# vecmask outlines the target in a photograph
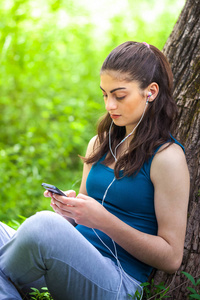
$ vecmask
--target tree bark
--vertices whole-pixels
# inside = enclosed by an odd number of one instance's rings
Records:
[[[155,283],[159,283],[163,281],[166,285],[170,285],[169,299],[181,300],[188,299],[188,294],[187,287],[192,285],[180,271],[189,272],[193,277],[200,278],[200,186],[199,182],[200,174],[200,0],[187,0],[187,1],[174,28],[165,45],[163,51],[167,57],[171,65],[174,76],[174,96],[177,102],[179,112],[179,116],[177,120],[177,128],[175,135],[180,142],[184,145],[191,178],[191,184],[190,199],[188,213],[188,222],[184,250],[184,256],[182,264],[180,268],[175,276],[169,275],[157,270],[154,276]],[[183,284],[186,280],[187,282]]]

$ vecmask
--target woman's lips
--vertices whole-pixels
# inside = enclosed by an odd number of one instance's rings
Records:
[[[114,114],[110,114],[110,116],[112,119],[116,119],[120,117],[120,115]]]

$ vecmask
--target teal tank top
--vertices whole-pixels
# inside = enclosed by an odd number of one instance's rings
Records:
[[[126,176],[115,180],[109,189],[105,198],[104,207],[111,213],[130,226],[142,232],[153,235],[157,235],[157,231],[158,227],[155,213],[154,202],[154,187],[150,178],[150,170],[153,157],[160,147],[158,147],[152,157],[146,162],[144,164],[139,172],[136,176]],[[105,158],[105,156],[92,166],[87,179],[86,186],[88,195],[101,203],[105,192],[107,188],[114,178],[114,170],[108,167],[102,163]],[[141,282],[147,281],[152,269],[152,267],[138,260],[117,244],[116,243],[117,252],[119,260],[125,272],[136,279]],[[86,227],[82,225],[77,225],[76,227],[78,231],[106,257],[108,257],[117,264],[116,260],[107,248],[103,244],[96,235],[91,228]],[[96,230],[99,236],[103,241],[114,253],[114,249],[112,241],[107,235],[100,231]],[[173,138],[173,140],[183,148],[184,147]],[[124,173],[120,171],[121,175]]]

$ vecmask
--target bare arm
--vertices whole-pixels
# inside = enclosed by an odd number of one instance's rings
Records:
[[[154,236],[146,234],[132,228],[118,219],[114,216],[107,215],[107,219],[105,219],[100,229],[108,235],[127,251],[138,259],[156,268],[172,273],[178,269],[182,260],[186,227],[188,202],[189,196],[189,174],[184,154],[181,148],[174,144],[156,155],[153,160],[151,170],[151,179],[154,185],[155,191],[155,207],[158,224],[158,236]]]
[[[86,183],[87,177],[89,173],[92,166],[93,165],[89,164],[91,165],[84,163],[83,170],[82,179],[79,191],[81,193],[87,195],[86,187]],[[88,157],[93,153],[91,152],[95,151],[95,144],[97,137],[98,136],[94,136],[90,141],[88,145],[86,153],[86,157]],[[97,146],[97,143],[96,144]]]

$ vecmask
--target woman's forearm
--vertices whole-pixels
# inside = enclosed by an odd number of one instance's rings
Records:
[[[179,267],[181,263],[182,259],[182,254],[171,246],[165,239],[159,236],[150,235],[139,231],[131,227],[111,214],[107,215],[106,219],[103,223],[100,229],[102,231],[115,241],[118,244],[137,259],[153,267],[164,271],[168,273],[174,273]]]

